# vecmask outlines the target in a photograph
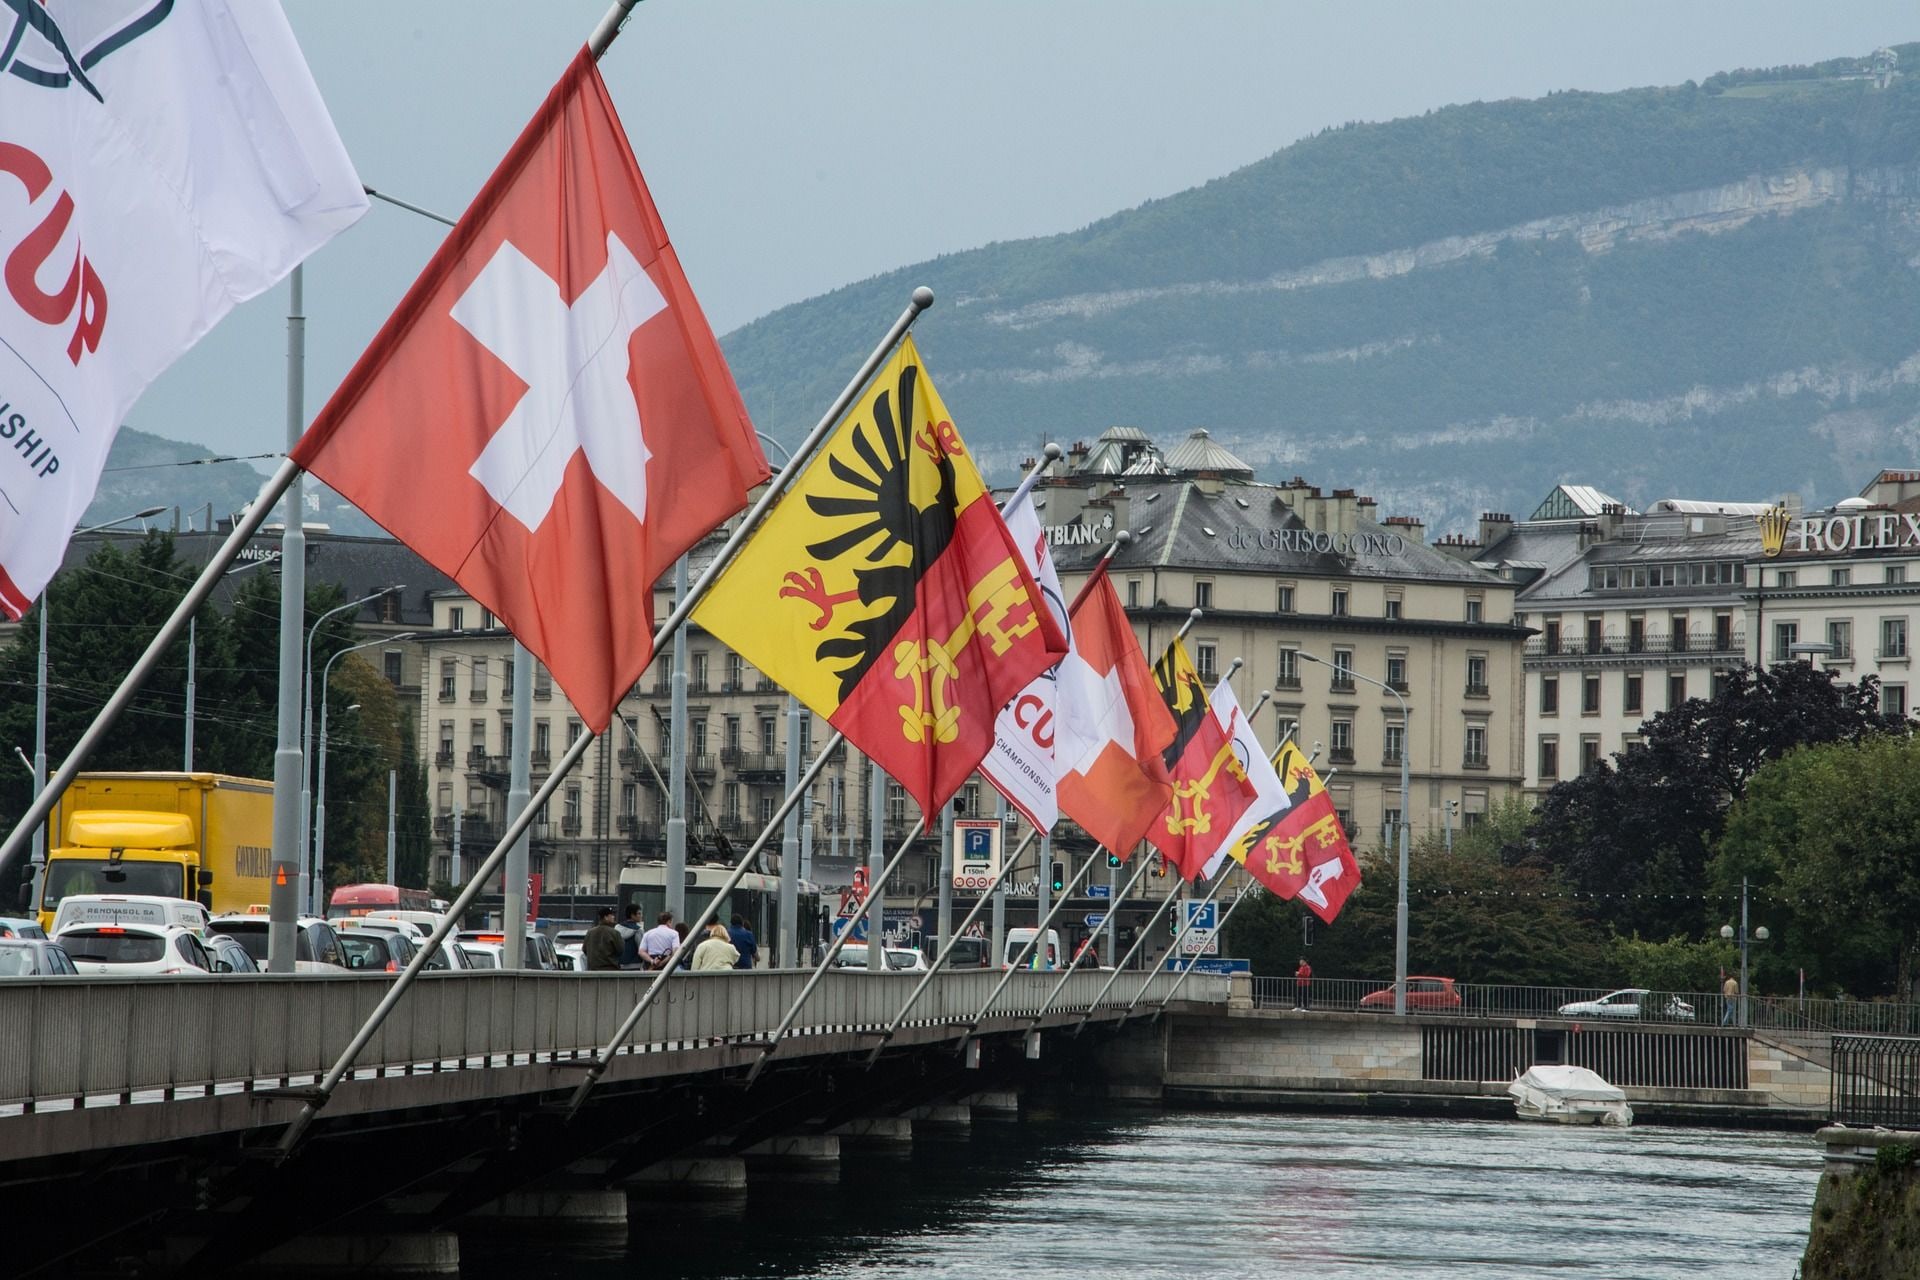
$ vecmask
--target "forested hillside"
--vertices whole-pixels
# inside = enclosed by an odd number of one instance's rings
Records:
[[[1909,73],[1876,82],[1863,59],[1714,76],[1703,84],[1447,107],[1416,119],[1334,128],[1216,181],[1055,237],[993,245],[906,268],[779,311],[728,336],[725,346],[760,428],[790,438],[814,419],[916,283],[931,284],[941,301],[919,326],[920,347],[961,426],[1004,474],[1042,439],[1086,438],[1120,422],[1169,438],[1202,424],[1272,478],[1294,474],[1377,493],[1389,509],[1456,524],[1483,508],[1525,511],[1555,481],[1578,479],[1639,503],[1670,495],[1750,499],[1792,490],[1825,502],[1857,490],[1875,466],[1920,464],[1920,45],[1896,50]]]

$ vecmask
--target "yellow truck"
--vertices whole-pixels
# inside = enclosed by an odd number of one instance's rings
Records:
[[[37,908],[42,927],[50,928],[61,899],[74,894],[154,895],[198,900],[214,914],[239,913],[269,900],[273,802],[271,782],[210,773],[154,772],[80,773],[55,805],[46,828],[47,865]]]

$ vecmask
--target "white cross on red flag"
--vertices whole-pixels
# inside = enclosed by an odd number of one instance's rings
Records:
[[[770,474],[737,388],[674,254],[596,67],[583,50],[297,447],[293,458],[462,586],[543,660],[596,733],[652,657],[652,585],[680,554],[745,504],[749,489]]]

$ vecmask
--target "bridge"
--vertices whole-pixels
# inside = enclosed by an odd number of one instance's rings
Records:
[[[405,1270],[457,1270],[455,1223],[474,1218],[624,1228],[627,1185],[740,1181],[755,1164],[835,1159],[841,1142],[906,1141],[914,1124],[964,1124],[974,1104],[1004,1109],[1022,1082],[1078,1063],[1111,1031],[1158,1016],[1179,976],[1073,972],[1049,1006],[1059,973],[1014,973],[982,1017],[1000,971],[940,974],[888,1038],[914,984],[897,975],[830,972],[780,1040],[769,1039],[811,975],[802,970],[676,975],[575,1115],[565,1103],[653,975],[519,972],[424,975],[409,991],[289,1157],[276,1140],[390,985],[379,976],[229,975],[214,979],[0,979],[0,1170],[13,1220],[36,1225],[8,1247],[12,1275],[69,1274],[129,1256],[160,1272],[266,1265],[275,1274],[361,1269],[374,1256]],[[1189,974],[1172,1009],[1223,1012],[1230,992],[1226,977]]]

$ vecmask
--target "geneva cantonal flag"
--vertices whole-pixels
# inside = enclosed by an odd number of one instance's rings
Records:
[[[69,534],[91,501],[110,445],[123,419],[149,384],[235,306],[263,292],[367,209],[366,197],[276,0],[39,0],[9,0],[0,7],[0,362],[0,612],[17,619],[60,565]]]
[[[996,721],[994,744],[979,768],[988,781],[1038,829],[1050,832],[1059,817],[1057,751],[1060,668],[1044,672],[1002,708]],[[1046,539],[1030,494],[1003,512],[1007,525],[1055,620],[1072,646],[1072,630],[1067,608]]]
[[[653,617],[644,605],[650,585],[707,532],[745,505],[748,490],[770,474],[738,391],[677,259],[592,59],[583,49],[295,450],[294,457],[489,608],[550,670],[595,732],[604,730],[619,699],[651,661]]]
[[[929,816],[938,811],[988,754],[999,709],[1066,654],[1065,639],[924,367],[910,338],[900,347],[695,610],[693,619],[822,716],[903,786]]]

